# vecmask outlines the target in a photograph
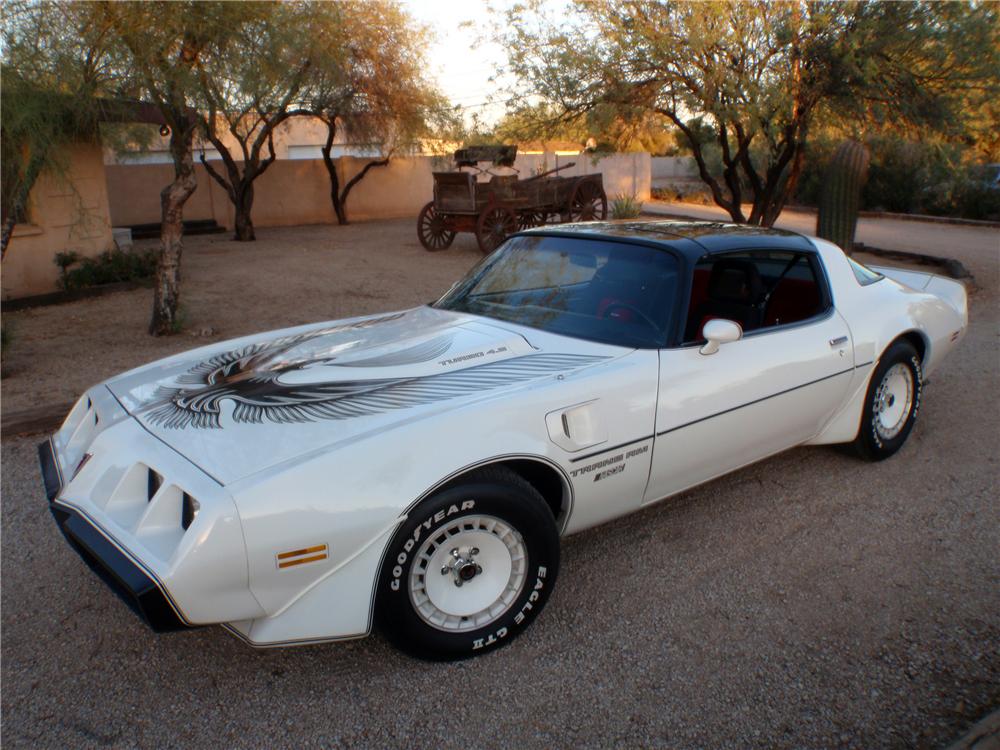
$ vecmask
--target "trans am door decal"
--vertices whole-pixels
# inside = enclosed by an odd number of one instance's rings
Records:
[[[338,362],[336,358],[296,359],[281,360],[280,355],[306,340],[348,328],[338,327],[250,346],[213,357],[178,378],[176,387],[160,387],[155,398],[140,410],[151,423],[170,429],[221,427],[222,401],[234,402],[232,417],[236,423],[299,423],[327,419],[347,419],[464,396],[591,364],[605,357],[564,354],[531,354],[428,376],[374,379],[328,380],[312,383],[282,383],[282,374],[319,365],[378,367],[432,360],[445,352],[452,342],[434,339],[390,355],[361,360]],[[385,319],[376,319],[355,325],[372,324]]]

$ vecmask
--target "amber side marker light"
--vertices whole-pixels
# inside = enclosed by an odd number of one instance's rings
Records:
[[[326,543],[301,549],[279,553],[276,555],[278,568],[280,569],[302,564],[323,560],[328,558]]]

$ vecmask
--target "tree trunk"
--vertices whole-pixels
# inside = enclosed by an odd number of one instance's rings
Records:
[[[234,224],[235,228],[234,240],[243,242],[255,240],[255,233],[251,216],[254,194],[252,180],[247,183],[239,185],[236,193]]]
[[[2,225],[2,236],[0,236],[0,262],[5,255],[16,223],[16,217],[23,214],[27,206],[32,188],[40,175],[45,159],[40,155],[35,155],[28,159],[23,179],[15,190],[15,196],[11,199],[9,214],[4,219]]]
[[[338,211],[338,220],[341,213],[345,218],[339,223],[344,224],[348,223],[346,216],[346,202],[351,191],[367,174],[371,169],[388,165],[390,158],[388,156],[383,159],[370,161],[364,166],[362,170],[346,183],[339,197],[339,202],[334,206]]]
[[[348,221],[345,208],[340,194],[339,181],[335,163],[331,156],[332,147],[336,132],[335,117],[327,122],[328,130],[326,143],[321,147],[322,157],[330,179],[330,193],[331,201],[339,225],[347,225]]]
[[[171,129],[170,149],[174,160],[175,180],[161,192],[161,246],[156,273],[153,310],[149,331],[154,336],[167,335],[178,332],[180,325],[178,314],[180,294],[180,274],[183,227],[183,205],[197,187],[192,150],[193,127],[175,127]]]

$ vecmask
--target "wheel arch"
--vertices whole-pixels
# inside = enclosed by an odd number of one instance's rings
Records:
[[[478,470],[490,466],[499,466],[509,469],[527,482],[539,492],[552,512],[560,533],[565,529],[573,508],[573,498],[572,485],[566,473],[551,460],[541,456],[522,454],[509,454],[482,460],[456,470],[420,494],[400,515],[401,521],[425,500],[444,488],[459,482],[465,477]]]
[[[911,329],[896,337],[885,346],[879,356],[881,358],[889,348],[899,341],[905,341],[914,346],[921,361],[925,363],[930,346],[930,344],[925,335],[917,329]]]
[[[848,443],[856,439],[860,431],[864,407],[864,401],[873,375],[879,362],[896,342],[907,342],[915,348],[922,363],[926,362],[930,349],[930,344],[923,332],[915,328],[910,328],[897,335],[880,348],[874,360],[867,363],[870,367],[863,381],[859,383],[853,394],[849,396],[843,408],[831,418],[818,435],[805,443],[809,445],[840,444]]]

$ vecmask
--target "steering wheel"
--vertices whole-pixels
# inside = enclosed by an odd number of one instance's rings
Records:
[[[650,317],[633,305],[622,301],[613,301],[608,304],[601,315],[602,319],[607,319],[611,317],[612,311],[620,308],[629,311],[655,331],[659,333],[660,327]]]

